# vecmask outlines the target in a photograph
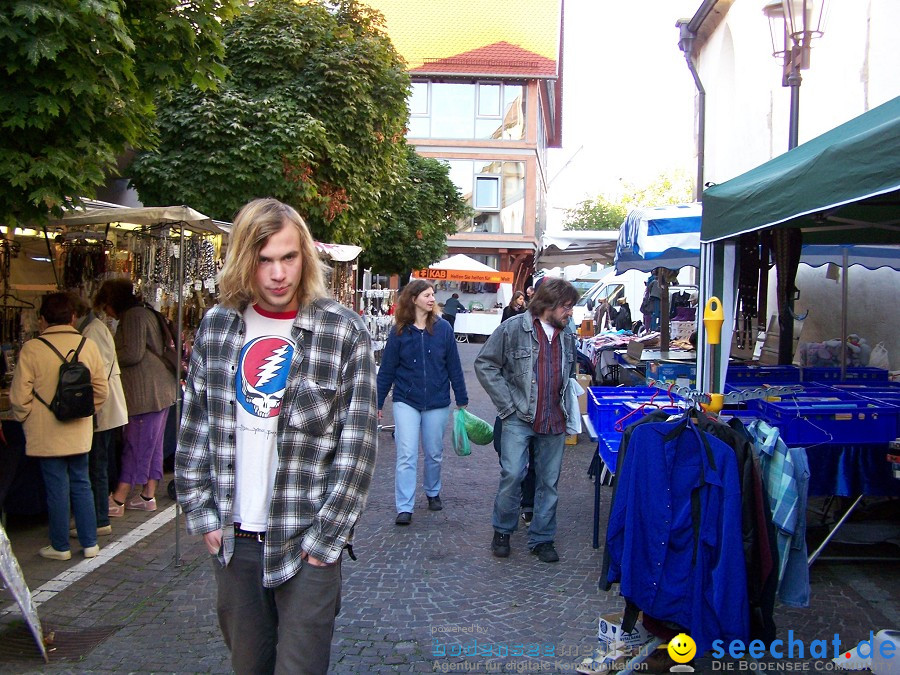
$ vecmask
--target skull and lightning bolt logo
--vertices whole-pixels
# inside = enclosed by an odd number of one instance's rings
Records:
[[[251,341],[242,349],[237,379],[238,400],[245,410],[252,415],[263,418],[276,417],[280,411],[294,347],[290,341],[282,337],[272,336],[262,336]]]

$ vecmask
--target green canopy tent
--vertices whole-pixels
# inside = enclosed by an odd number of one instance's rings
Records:
[[[710,295],[719,295],[725,310],[725,329],[733,325],[735,286],[735,243],[740,234],[776,228],[795,228],[801,231],[804,244],[900,244],[900,97],[897,97],[747,172],[704,191],[701,233],[701,307]],[[710,360],[705,347],[700,350],[698,368],[699,383],[708,391],[722,391],[730,341],[730,330],[723,330],[722,347],[716,360]],[[699,340],[706,346],[705,331],[701,321]]]

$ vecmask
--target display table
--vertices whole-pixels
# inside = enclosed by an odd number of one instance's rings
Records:
[[[454,332],[459,335],[467,335],[471,334],[489,336],[500,325],[502,316],[502,310],[496,311],[476,311],[456,314],[454,328]]]

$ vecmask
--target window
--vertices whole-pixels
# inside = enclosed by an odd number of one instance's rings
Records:
[[[475,213],[471,222],[462,224],[459,231],[474,233],[522,233],[524,224],[525,184],[524,175],[526,163],[514,161],[484,160],[477,161],[452,159],[444,160],[450,168],[449,175]]]
[[[408,137],[413,138],[477,139],[493,140],[521,140],[525,138],[525,122],[524,85],[515,83],[491,82],[440,82],[414,81],[408,102],[410,114]]]
[[[478,117],[500,117],[501,93],[501,84],[478,84]]]
[[[500,206],[500,176],[475,176],[475,187],[474,208],[481,210],[499,210]]]
[[[428,100],[428,82],[413,82],[411,86],[411,92],[408,104],[409,110],[411,115],[427,115],[429,111]]]

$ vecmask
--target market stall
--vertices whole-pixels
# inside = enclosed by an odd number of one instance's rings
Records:
[[[705,326],[700,329],[699,381],[703,391],[724,392],[736,285],[734,275],[739,262],[736,241],[743,233],[792,230],[806,245],[869,244],[897,246],[900,239],[900,96],[853,119],[733,179],[709,188],[705,193],[701,232],[701,306],[711,296],[719,296],[725,315],[722,343],[714,350],[708,346]],[[857,497],[828,536],[834,533],[875,482],[864,472],[890,473],[890,466],[884,459],[888,446],[887,440],[897,434],[895,405],[882,405],[891,392],[880,393],[868,382],[859,383],[867,403],[842,399],[824,403],[815,401],[821,394],[806,392],[813,400],[801,401],[783,411],[780,424],[802,427],[810,423],[826,432],[824,439],[797,438],[793,441],[815,447],[809,453],[811,479],[829,493]],[[846,301],[848,285],[847,272],[851,248],[843,249],[842,297]],[[840,368],[832,371],[838,384],[849,379],[845,358]],[[847,343],[846,319],[844,314],[841,343]],[[891,481],[892,494],[897,494],[896,481]]]
[[[359,246],[315,242],[316,250],[329,266],[328,281],[334,300],[346,306],[358,311],[356,295],[357,261],[362,250]]]
[[[198,323],[205,307],[212,303],[215,293],[215,277],[224,228],[206,216],[185,206],[128,208],[91,201],[87,207],[70,210],[62,218],[51,220],[34,239],[42,240],[55,284],[53,288],[43,288],[40,292],[62,288],[80,291],[89,297],[104,279],[119,276],[131,277],[146,299],[159,308],[177,325],[176,349],[183,354],[185,329]],[[4,420],[4,430],[10,443],[4,455],[4,471],[16,475],[25,444],[18,423]],[[178,387],[173,422],[176,435],[180,416],[180,387]],[[18,236],[25,239],[25,231],[7,233],[7,239]],[[179,553],[180,528],[176,527],[176,557]],[[8,490],[15,489],[15,477],[4,486]],[[30,336],[23,331],[18,334],[18,342]],[[12,438],[22,442],[22,446],[13,445]],[[50,277],[45,273],[44,282]]]
[[[795,228],[801,232],[803,244],[900,244],[900,96],[737,177],[709,188],[704,192],[701,240],[701,306],[714,294],[723,301],[726,332],[733,324],[736,257],[736,240],[741,234],[763,230]],[[721,390],[729,351],[723,347],[712,358],[704,352],[700,357],[700,374],[705,386]],[[723,345],[730,344],[730,336],[723,334]],[[705,341],[705,331],[701,325],[700,340]]]
[[[511,300],[513,276],[513,272],[500,272],[489,266],[462,254],[457,254],[432,265],[428,269],[416,270],[412,273],[413,278],[426,279],[435,283],[438,302],[444,302],[456,291],[463,305],[467,308],[466,312],[457,314],[454,329],[458,336],[478,335],[489,336],[500,323],[503,307]]]

